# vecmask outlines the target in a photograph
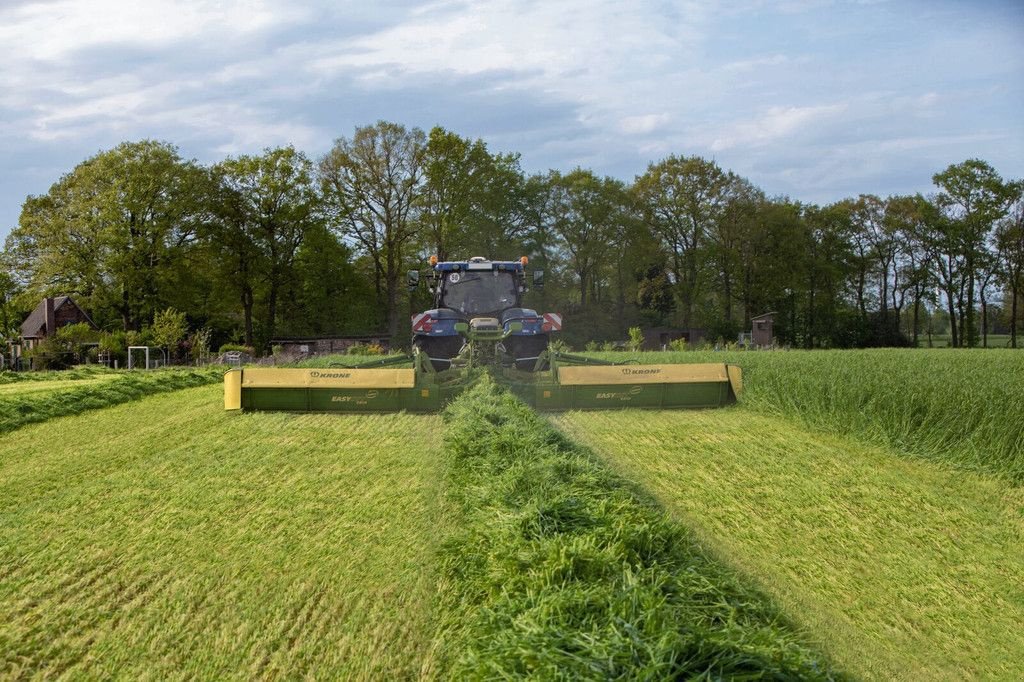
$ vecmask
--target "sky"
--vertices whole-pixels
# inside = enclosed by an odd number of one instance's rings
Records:
[[[207,163],[288,143],[316,158],[358,127],[384,119],[427,130],[436,125],[485,141],[494,152],[519,152],[526,172],[583,167],[628,181],[669,154],[706,157],[747,178],[770,195],[822,204],[861,194],[929,193],[932,174],[969,158],[983,158],[1006,178],[1024,178],[1024,1],[802,0],[664,1],[546,0],[300,2],[293,0],[0,0],[0,239],[16,226],[24,197],[42,193],[79,162],[124,140],[156,139],[176,144],[182,156]]]

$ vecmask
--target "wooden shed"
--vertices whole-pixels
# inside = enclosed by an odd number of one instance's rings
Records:
[[[772,345],[774,338],[773,325],[776,312],[769,312],[752,318],[751,319],[752,328],[751,335],[752,342],[755,347],[766,347]]]

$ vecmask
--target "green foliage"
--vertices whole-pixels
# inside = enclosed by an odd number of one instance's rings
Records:
[[[152,339],[157,346],[168,350],[169,354],[173,356],[178,344],[188,334],[188,327],[184,313],[170,308],[156,314],[151,329]]]
[[[639,351],[643,347],[644,341],[644,336],[642,330],[638,327],[632,327],[628,330],[629,340],[628,344],[630,351],[635,352]]]
[[[203,328],[195,331],[189,336],[188,345],[189,358],[195,362],[204,363],[208,361],[210,356],[210,343],[212,332],[209,328]]]
[[[554,338],[549,341],[548,348],[551,352],[561,352],[566,353],[571,352],[571,348],[562,338]]]
[[[447,408],[444,456],[447,460],[448,496],[456,518],[453,534],[441,549],[444,590],[440,593],[443,669],[447,677],[481,679],[680,679],[773,678],[829,679],[832,675],[825,660],[807,647],[762,597],[708,558],[693,537],[633,487],[559,435],[534,412],[485,379]]]
[[[356,343],[347,347],[346,351],[346,355],[374,356],[385,355],[384,347],[377,343],[364,344],[362,343]]]
[[[256,353],[252,347],[241,344],[231,343],[225,343],[220,346],[218,350],[219,355],[229,352],[240,352],[252,356]]]
[[[592,340],[585,343],[585,350],[589,352],[593,352],[599,350],[599,342]]]

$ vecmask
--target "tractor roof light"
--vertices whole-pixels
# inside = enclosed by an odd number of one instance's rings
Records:
[[[429,259],[429,263],[432,267],[437,265],[438,261],[438,257],[435,255],[431,255]]]
[[[528,257],[526,256],[522,256],[520,260],[521,264],[525,267],[528,263]]]

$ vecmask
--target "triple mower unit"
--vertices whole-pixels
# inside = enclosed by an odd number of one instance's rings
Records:
[[[429,284],[435,308],[412,316],[412,355],[390,356],[367,364],[316,369],[244,368],[230,370],[225,376],[225,409],[341,412],[438,411],[470,384],[477,368],[484,368],[521,399],[540,410],[639,408],[710,408],[733,403],[741,389],[740,368],[722,363],[642,365],[610,362],[549,350],[549,335],[561,329],[561,316],[521,307],[526,287],[526,257],[518,261],[489,261],[479,257],[464,261],[440,262],[432,256]],[[410,289],[419,285],[420,272],[409,272]],[[533,272],[534,287],[543,286],[542,272]],[[411,362],[412,368],[384,368]]]

